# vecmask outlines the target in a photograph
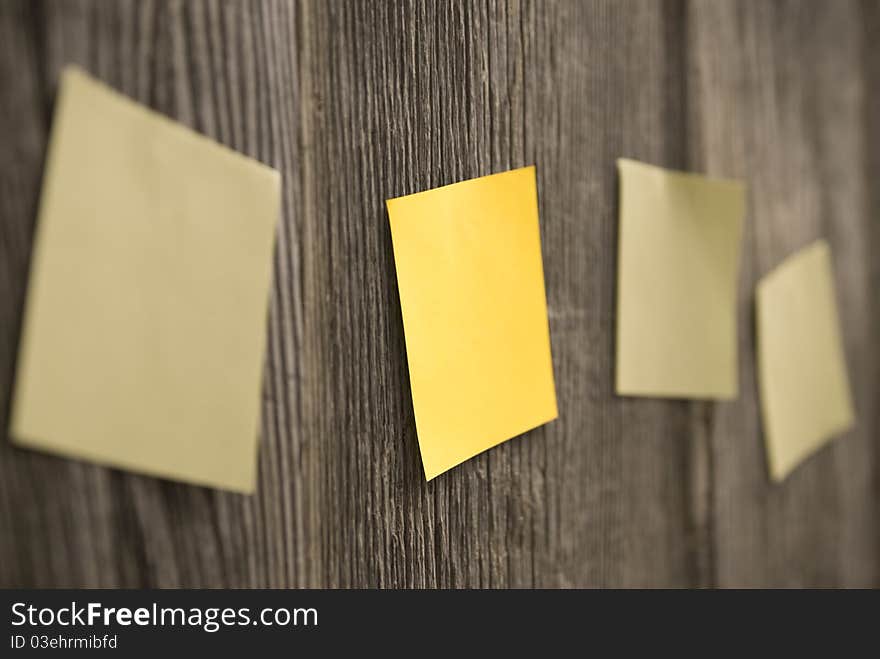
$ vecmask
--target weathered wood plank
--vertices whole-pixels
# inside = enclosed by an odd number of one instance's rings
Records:
[[[371,2],[22,0],[0,3],[0,425],[6,426],[42,165],[58,71],[74,62],[138,100],[283,171],[284,192],[268,333],[259,492],[247,498],[148,478],[0,445],[0,586],[511,586],[873,585],[880,579],[880,383],[880,269],[870,250],[880,248],[880,199],[873,183],[880,173],[879,3],[601,2]],[[531,163],[538,165],[542,238],[560,419],[425,484],[418,456],[385,198]],[[612,395],[617,195],[614,159],[620,156],[747,179],[751,189],[740,296],[741,397],[727,404],[618,398]],[[755,394],[751,291],[758,277],[785,255],[820,234],[834,246],[847,350],[860,422],[856,431],[824,450],[780,487],[768,484]]]
[[[4,267],[2,380],[4,402],[8,401],[43,154],[58,73],[65,63],[76,63],[131,96],[236,149],[284,170],[284,210],[279,230],[265,381],[259,493],[251,499],[142,477],[0,446],[0,467],[3,471],[0,527],[4,529],[0,583],[12,585],[165,586],[235,586],[306,585],[314,582],[308,528],[312,520],[304,488],[314,480],[304,476],[308,461],[303,459],[299,364],[302,336],[301,246],[302,214],[293,210],[300,184],[297,7],[284,3],[78,2],[4,3],[0,28],[13,36],[3,44],[16,49],[3,57],[4,144],[14,144],[20,156],[6,160],[1,176],[5,188],[2,223]]]
[[[866,154],[880,145],[866,141],[867,80],[863,75],[863,48],[872,48],[862,30],[861,7],[855,3],[692,2],[690,8],[690,67],[691,165],[715,174],[740,176],[749,182],[749,210],[744,239],[743,266],[739,298],[741,395],[737,401],[718,406],[712,431],[713,521],[717,584],[727,586],[840,586],[876,583],[878,567],[876,473],[877,427],[877,278],[870,273],[872,232],[876,235],[877,207],[868,208],[871,183],[864,168]],[[754,286],[759,278],[791,253],[824,235],[831,242],[844,340],[859,422],[856,429],[822,449],[779,486],[768,482],[755,375]]]

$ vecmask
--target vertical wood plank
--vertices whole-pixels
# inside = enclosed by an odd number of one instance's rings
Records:
[[[749,200],[739,297],[740,399],[718,407],[712,431],[713,523],[718,586],[849,586],[875,583],[878,562],[876,477],[878,368],[876,317],[878,300],[876,272],[871,275],[872,245],[876,246],[876,202],[872,213],[868,206],[871,183],[863,169],[867,153],[878,146],[865,140],[868,83],[863,74],[863,48],[875,48],[863,41],[861,8],[856,3],[786,2],[690,2],[691,33],[689,65],[693,166],[713,174],[741,177],[749,183]],[[754,287],[760,277],[793,252],[822,236],[832,245],[843,336],[858,418],[855,430],[830,443],[779,485],[768,481],[755,374]]]
[[[305,586],[416,587],[873,585],[880,579],[880,440],[879,267],[871,256],[880,246],[880,199],[873,183],[880,174],[880,74],[876,38],[880,15],[876,3],[508,0],[442,3],[425,0],[365,1],[12,0],[0,4],[0,423],[6,428],[41,172],[58,74],[64,63],[77,63],[133,98],[282,171],[284,194],[269,315],[258,494],[245,497],[143,477],[0,445],[0,586]],[[385,199],[534,162],[538,168],[542,241],[560,419],[424,483],[418,454]],[[613,391],[617,218],[616,157],[745,178],[751,189],[740,288],[740,399],[722,404],[615,397]],[[790,252],[822,234],[831,240],[859,426],[776,487],[767,482],[755,389],[752,292],[756,278]]]
[[[9,100],[2,127],[21,155],[4,163],[1,177],[5,189],[2,224],[4,273],[2,373],[5,429],[41,168],[59,70],[74,62],[128,95],[233,148],[283,170],[284,201],[275,259],[265,380],[258,494],[250,498],[147,478],[13,448],[5,441],[0,448],[0,516],[4,528],[0,580],[4,585],[85,586],[297,586],[317,584],[308,541],[314,518],[307,448],[302,438],[301,364],[302,340],[301,240],[303,216],[295,207],[301,196],[299,106],[298,7],[282,2],[74,2],[4,3],[0,28],[11,35],[3,61],[3,98]]]

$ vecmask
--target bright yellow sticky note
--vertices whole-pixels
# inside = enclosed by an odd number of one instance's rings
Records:
[[[616,384],[618,395],[728,399],[736,396],[738,390],[736,308],[737,276],[745,199],[742,183],[671,171],[624,158],[618,161],[620,184]]]
[[[839,327],[829,245],[820,240],[789,258],[759,282],[757,289],[758,372],[765,439],[771,476],[776,480],[782,480],[806,457],[815,451],[833,435],[844,432],[854,424],[854,415]]]
[[[164,477],[241,491],[254,488],[262,369],[274,231],[280,205],[280,177],[276,171],[225,148],[125,98],[74,68],[63,73],[52,134],[37,226],[10,430],[17,444]]]
[[[387,201],[401,303],[416,424],[425,475],[428,480],[491,447],[557,417],[539,230],[535,168],[526,167]]]

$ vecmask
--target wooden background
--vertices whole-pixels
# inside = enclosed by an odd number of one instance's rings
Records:
[[[450,1],[152,2],[3,0],[0,11],[0,428],[7,422],[42,167],[59,70],[70,61],[153,108],[283,171],[284,186],[266,362],[258,494],[246,497],[143,477],[0,445],[0,586],[262,587],[870,586],[880,585],[880,125],[880,2],[654,1]],[[543,248],[560,419],[425,484],[418,455],[385,198],[532,163],[537,163]],[[614,161],[618,156],[746,180],[750,190],[739,297],[740,397],[730,404],[618,398],[612,395],[617,193]],[[830,444],[779,486],[768,481],[756,395],[752,294],[756,280],[784,257],[822,235],[832,244],[846,350],[858,416],[858,428]]]

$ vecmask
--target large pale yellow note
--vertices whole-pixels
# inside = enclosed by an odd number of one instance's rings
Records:
[[[620,212],[619,231],[616,393],[635,396],[730,399],[738,395],[736,308],[737,277],[745,199],[742,183],[671,171],[630,160],[620,159]]]
[[[757,289],[758,372],[764,430],[770,473],[775,480],[782,480],[804,459],[816,450],[833,435],[844,432],[854,424],[854,417],[845,359],[840,335],[829,246],[825,241],[818,241],[789,258],[759,282]]]
[[[72,67],[64,72],[55,114],[37,226],[15,388],[10,433],[17,443],[59,454],[169,478],[246,492],[254,488],[262,369],[274,232],[280,206],[280,177],[276,171],[213,142],[129,100]]]
[[[535,172],[534,166],[463,182],[387,201],[398,280],[417,431],[426,479],[430,479],[485,450],[557,417],[540,241]]]

